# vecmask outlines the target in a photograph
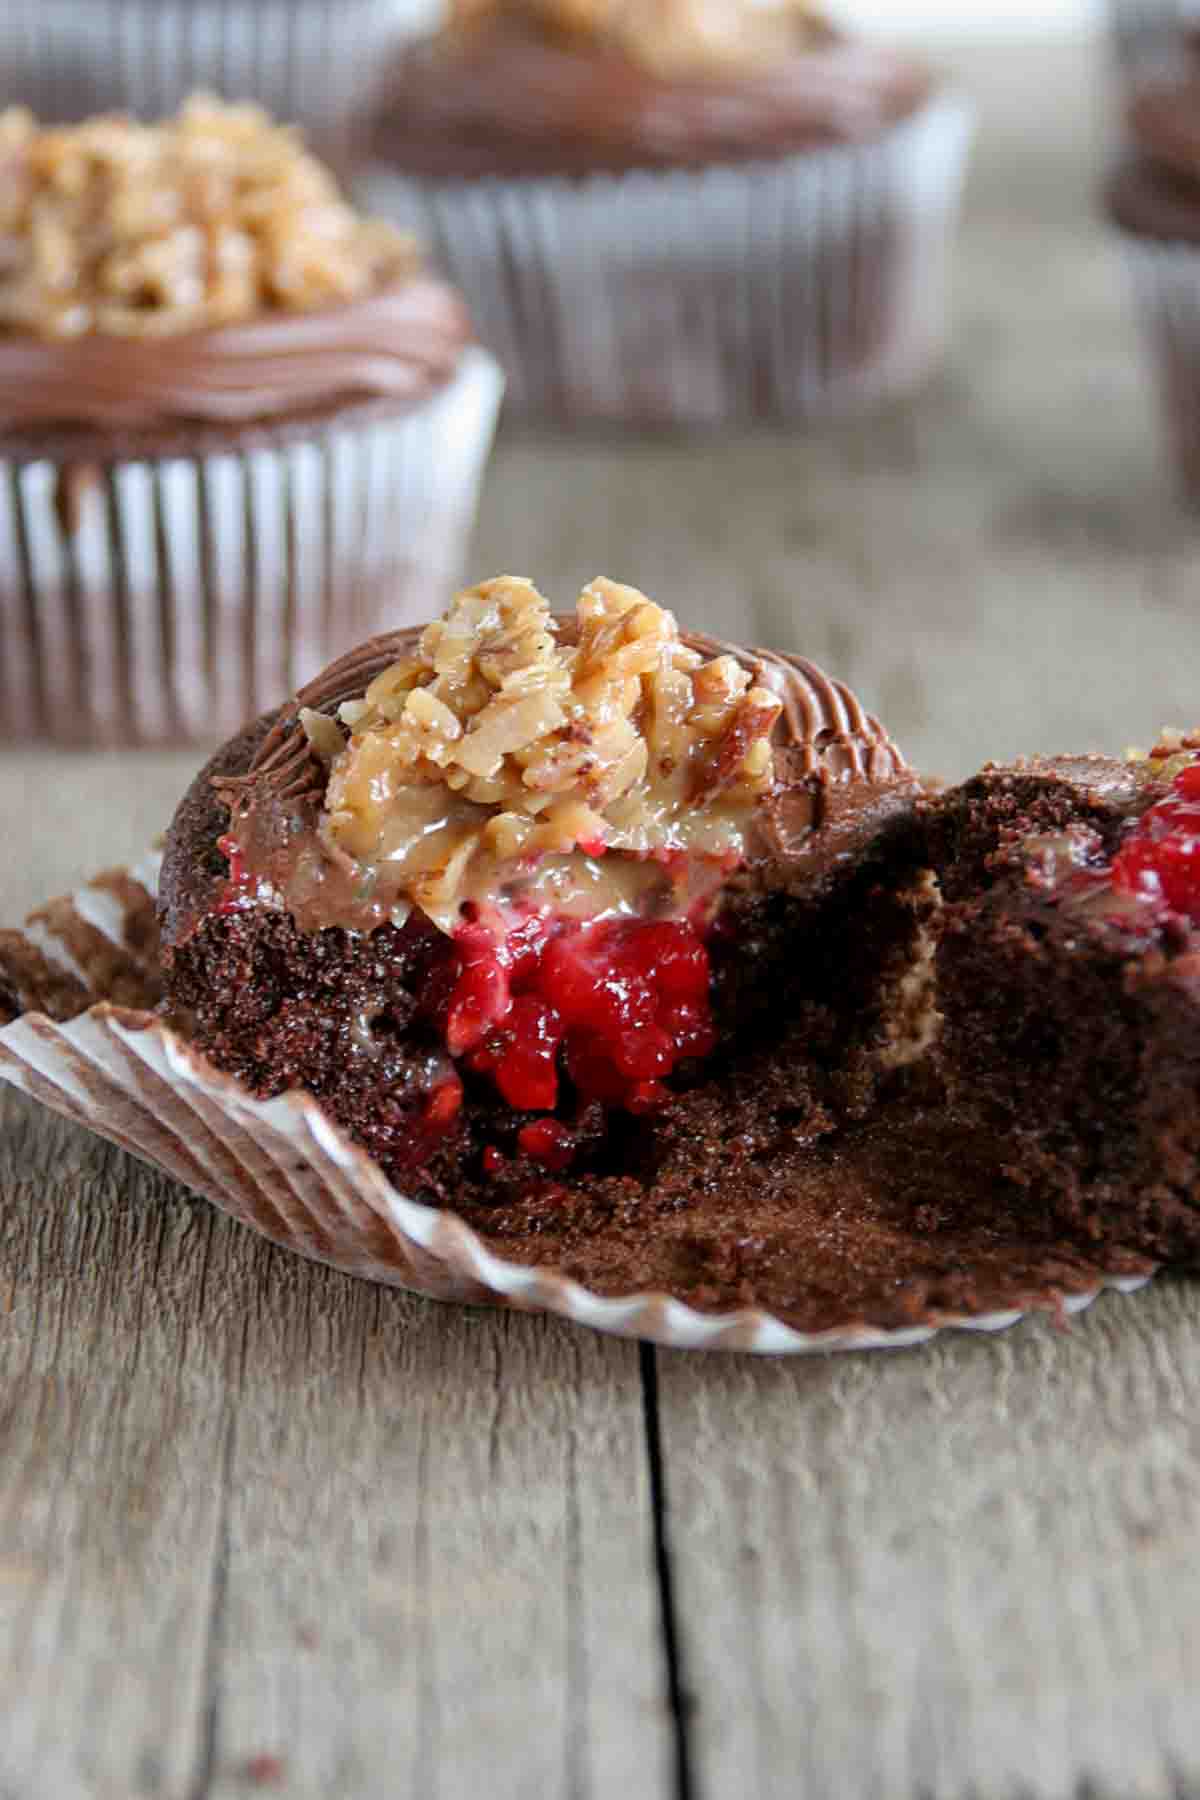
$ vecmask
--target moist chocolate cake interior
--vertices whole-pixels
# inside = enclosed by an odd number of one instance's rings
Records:
[[[990,1123],[973,1096],[949,1104],[937,1055],[880,1073],[870,1057],[886,1028],[884,972],[904,969],[929,921],[929,890],[912,882],[914,842],[907,821],[885,833],[878,854],[810,909],[787,899],[749,905],[736,919],[743,955],[718,966],[719,1007],[736,1021],[729,1045],[648,1120],[594,1113],[582,1156],[569,1171],[543,1175],[515,1157],[498,1174],[484,1171],[485,1146],[512,1148],[523,1118],[472,1077],[464,1132],[433,1155],[415,1197],[451,1206],[501,1254],[562,1270],[600,1294],[662,1289],[699,1308],[763,1307],[802,1330],[822,1330],[855,1320],[892,1328],[947,1314],[1025,1306],[1093,1285],[1103,1274],[1138,1274],[1151,1267],[1136,1234],[1118,1230],[1104,1240],[1067,1228],[1053,1193],[1038,1197],[1012,1162],[1008,1124]],[[195,1038],[223,1064],[266,1093],[299,1083],[319,1094],[387,1168],[394,1149],[411,1154],[410,1113],[379,1108],[380,1087],[401,1093],[424,1075],[420,1048],[403,1030],[423,969],[388,926],[355,951],[338,930],[304,940],[285,916],[265,909],[209,919],[170,959],[175,1002],[192,1006]],[[355,1021],[386,992],[391,1013],[367,1049]]]
[[[1113,892],[1105,874],[1137,820],[1163,791],[1137,766],[1101,757],[1042,759],[1015,770],[987,770],[945,799],[934,815],[931,847],[945,898],[937,963],[940,1033],[936,1058],[954,1113],[992,1131],[1004,1146],[1003,1163],[1030,1214],[1047,1216],[1080,1244],[1127,1244],[1160,1259],[1194,1261],[1200,1246],[1200,978],[1190,928],[1176,914],[1148,924],[1133,901]]]

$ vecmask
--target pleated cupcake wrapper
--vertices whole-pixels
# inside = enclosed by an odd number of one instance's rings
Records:
[[[670,426],[753,419],[803,421],[851,410],[917,383],[937,360],[946,336],[948,250],[958,209],[971,129],[970,109],[955,96],[941,96],[874,144],[824,149],[755,164],[589,177],[423,183],[375,164],[359,183],[363,204],[416,230],[469,301],[479,330],[509,372],[509,410],[550,421],[609,420]]]
[[[1122,240],[1131,269],[1136,299],[1155,373],[1168,442],[1183,499],[1200,508],[1200,246],[1155,243],[1123,232]]]
[[[68,119],[117,108],[152,119],[172,112],[188,94],[203,88],[233,100],[258,99],[281,119],[301,123],[315,149],[343,168],[349,165],[391,53],[430,27],[438,11],[435,0],[6,0],[0,11],[0,66],[5,70],[7,94],[47,119]]]
[[[1167,74],[1178,64],[1184,30],[1200,25],[1200,7],[1195,0],[1108,0],[1114,46],[1120,69],[1130,77]]]
[[[111,744],[222,738],[289,694],[339,653],[378,630],[415,622],[437,611],[458,575],[504,383],[494,358],[472,348],[453,379],[421,407],[399,417],[328,426],[309,438],[193,457],[171,456],[72,470],[49,460],[0,462],[0,737]]]
[[[801,1333],[760,1309],[704,1314],[660,1292],[604,1298],[553,1269],[528,1267],[496,1256],[462,1220],[402,1195],[310,1096],[296,1093],[261,1102],[206,1060],[146,1009],[156,993],[157,947],[153,900],[161,857],[151,852],[134,870],[109,871],[88,887],[34,915],[23,934],[0,934],[0,976],[14,968],[27,1005],[66,985],[88,1009],[58,1024],[43,1011],[29,1010],[0,1031],[0,1079],[157,1166],[272,1241],[355,1276],[401,1287],[441,1300],[544,1310],[600,1330],[680,1347],[782,1353],[905,1347],[928,1340],[938,1327],[930,1322],[886,1330],[856,1322],[818,1333]],[[1146,1277],[1115,1276],[1087,1290],[1063,1295],[1060,1310],[1071,1315],[1089,1304],[1105,1286],[1131,1293]],[[983,1315],[941,1317],[937,1324],[978,1331],[1005,1329],[1023,1315],[1015,1309]],[[113,1005],[112,994],[143,1002],[141,1006]]]

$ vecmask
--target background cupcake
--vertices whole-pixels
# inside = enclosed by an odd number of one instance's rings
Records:
[[[46,735],[66,741],[136,742],[216,735],[273,702],[382,618],[419,617],[456,569],[502,387],[494,362],[472,344],[467,312],[453,290],[426,274],[412,242],[350,210],[325,170],[258,109],[196,100],[174,121],[152,129],[109,117],[64,130],[39,129],[27,112],[1,118],[0,297],[0,736]]]
[[[420,231],[469,299],[481,331],[508,368],[515,407],[529,415],[667,423],[821,416],[908,386],[928,371],[944,340],[946,251],[959,197],[968,133],[967,111],[912,60],[845,38],[801,0],[730,0],[719,8],[683,0],[634,7],[615,0],[458,0],[445,31],[399,58],[372,139],[373,161],[365,189],[373,205]]]
[[[1184,498],[1200,507],[1200,44],[1180,40],[1171,59],[1138,62],[1125,111],[1126,139],[1107,185],[1107,203],[1131,264],[1137,296],[1156,371],[1164,415]]]

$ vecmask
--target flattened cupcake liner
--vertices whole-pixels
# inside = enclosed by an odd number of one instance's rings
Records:
[[[214,91],[232,100],[257,99],[283,120],[301,122],[313,147],[343,170],[353,161],[360,129],[388,55],[430,27],[436,18],[437,0],[7,0],[0,12],[0,65],[5,69],[7,94],[48,120],[73,120],[104,110],[128,110],[147,118],[166,116],[195,90]]]
[[[468,301],[481,333],[510,375],[510,409],[529,418],[708,426],[739,419],[803,421],[850,410],[915,385],[938,360],[946,336],[948,255],[971,137],[971,112],[959,98],[943,94],[879,140],[863,146],[829,148],[751,164],[595,176],[425,182],[375,164],[359,182],[364,205],[417,231]]]
[[[402,1195],[310,1096],[296,1093],[261,1102],[209,1063],[149,1010],[157,997],[157,938],[153,900],[161,857],[152,852],[135,869],[110,871],[79,892],[36,913],[23,933],[0,933],[0,995],[6,968],[23,1004],[55,1011],[29,1010],[0,1030],[0,1077],[49,1107],[152,1163],[275,1243],[355,1276],[405,1288],[435,1299],[550,1312],[602,1331],[678,1347],[778,1353],[899,1348],[925,1342],[942,1326],[989,1332],[1006,1328],[1023,1316],[1022,1310],[958,1315],[887,1330],[852,1320],[830,1330],[804,1334],[761,1309],[703,1313],[659,1292],[612,1298],[595,1294],[560,1272],[499,1258],[461,1219]],[[1061,1313],[1076,1314],[1107,1288],[1131,1293],[1149,1277],[1114,1276],[1058,1298]]]
[[[218,739],[292,692],[339,652],[395,620],[420,621],[457,578],[504,386],[500,370],[488,353],[471,348],[451,381],[418,408],[395,418],[366,413],[301,433],[283,431],[226,451],[73,464],[47,459],[0,460],[0,738],[114,745]]]
[[[1132,271],[1136,297],[1154,366],[1168,441],[1182,497],[1191,505],[1200,508],[1200,246],[1155,243],[1126,233],[1121,235]]]

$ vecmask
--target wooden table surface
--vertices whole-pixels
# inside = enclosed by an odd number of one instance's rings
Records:
[[[1068,1330],[1042,1319],[991,1339],[949,1335],[916,1352],[776,1362],[655,1352],[540,1319],[447,1308],[349,1281],[273,1250],[153,1172],[8,1092],[0,1104],[0,1800],[217,1800],[267,1791],[306,1800],[689,1800],[1168,1800],[1200,1795],[1200,1284],[1162,1281],[1134,1298],[1108,1297]],[[490,476],[471,568],[531,573],[562,600],[596,571],[639,582],[699,625],[803,649],[855,683],[923,765],[952,775],[1018,749],[1121,746],[1198,715],[1200,533],[1175,510],[1157,462],[1153,415],[1119,261],[1093,214],[1101,75],[1096,47],[978,54],[963,70],[982,103],[982,136],[962,259],[960,343],[952,372],[914,407],[812,441],[504,443]],[[168,815],[196,756],[94,758],[0,757],[0,918],[143,846]]]

